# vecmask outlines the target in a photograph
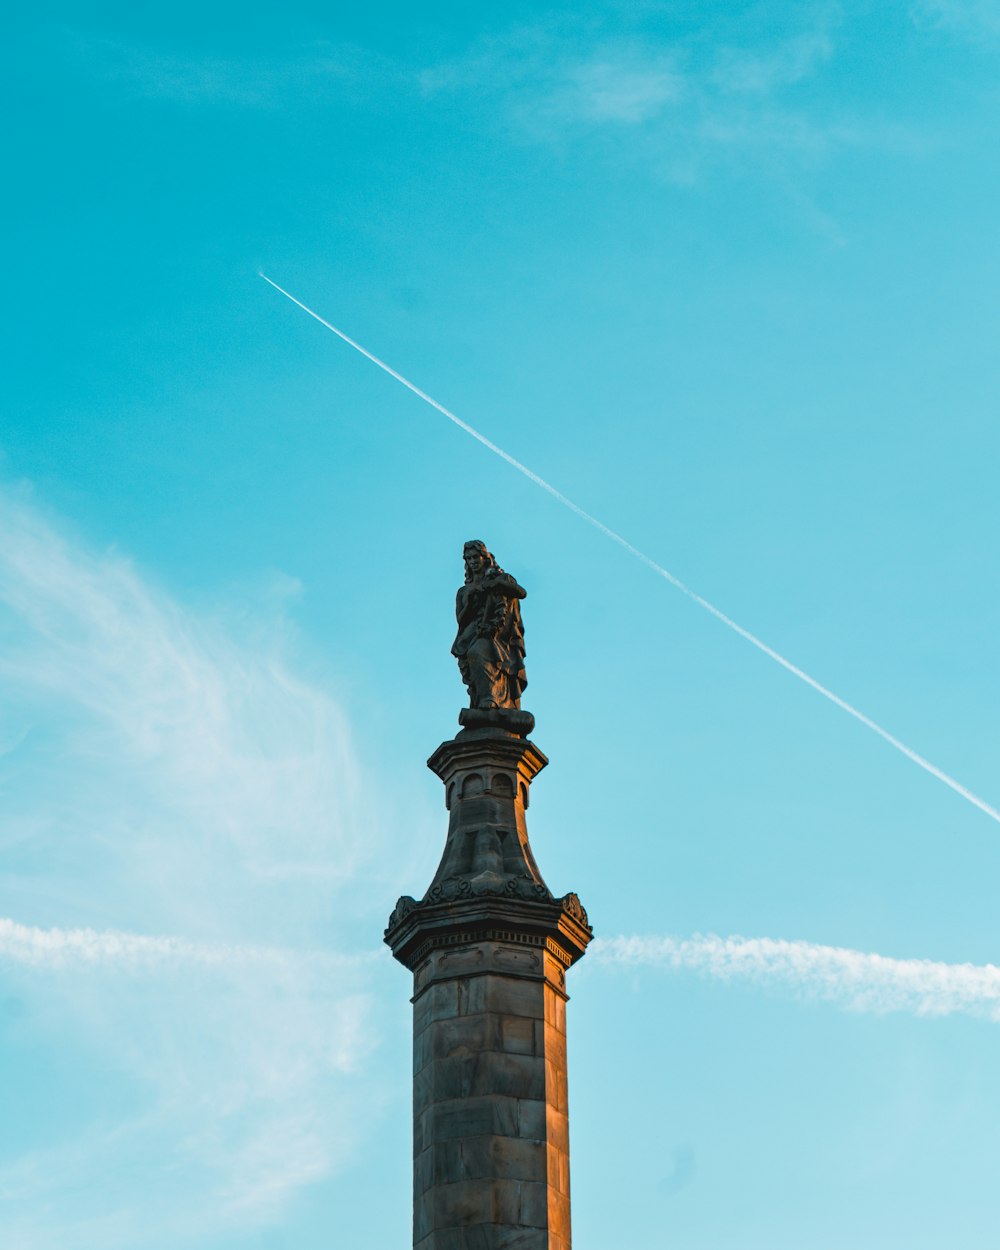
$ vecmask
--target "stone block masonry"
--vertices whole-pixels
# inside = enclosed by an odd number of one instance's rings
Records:
[[[432,956],[424,972],[425,987],[414,997],[414,1245],[420,1250],[438,1250],[444,1246],[521,1247],[525,1250],[564,1250],[570,1243],[568,1108],[564,991],[556,986],[561,968],[552,954],[490,941]],[[456,962],[466,968],[456,976]]]

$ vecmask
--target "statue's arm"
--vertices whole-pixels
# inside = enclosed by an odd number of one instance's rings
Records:
[[[477,597],[466,587],[461,587],[457,593],[456,600],[456,619],[460,628],[464,627],[475,615],[478,608]]]
[[[509,598],[524,599],[527,593],[512,576],[503,571],[498,571],[490,576],[488,580],[489,588],[492,592],[502,594]]]

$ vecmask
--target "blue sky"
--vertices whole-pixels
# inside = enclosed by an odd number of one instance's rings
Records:
[[[440,786],[423,761],[454,729],[463,691],[449,652],[463,540],[481,536],[525,586],[530,710],[551,765],[533,787],[531,840],[551,887],[578,890],[605,945],[574,970],[569,1021],[576,1249],[921,1250],[992,1245],[1000,1116],[997,893],[1000,826],[762,655],[317,325],[258,278],[261,268],[736,619],[995,807],[1000,803],[1000,598],[997,560],[1000,16],[987,0],[458,6],[179,3],[172,6],[58,3],[11,18],[3,57],[7,366],[0,377],[0,1229],[12,1250],[376,1250],[409,1244],[409,979],[379,944],[394,899],[428,885],[444,838]]]

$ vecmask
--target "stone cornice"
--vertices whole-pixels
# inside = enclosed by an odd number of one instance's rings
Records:
[[[462,734],[441,744],[428,760],[427,765],[446,784],[452,774],[460,768],[492,763],[517,767],[529,783],[548,763],[548,759],[532,741],[508,736],[484,733],[466,736]]]
[[[399,900],[384,938],[395,958],[413,971],[432,950],[483,941],[494,941],[545,947],[568,968],[582,956],[593,935],[586,914],[575,893],[549,901],[529,901],[506,897],[474,897],[448,903],[428,904],[404,897]]]

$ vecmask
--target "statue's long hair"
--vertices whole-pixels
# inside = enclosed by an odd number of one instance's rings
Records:
[[[478,549],[483,555],[487,568],[498,568],[497,563],[495,559],[484,543],[479,540],[470,540],[464,544],[463,551],[463,558],[470,549]],[[466,565],[465,576],[465,584],[468,584],[472,579],[472,575]]]

